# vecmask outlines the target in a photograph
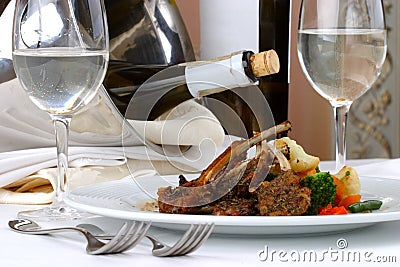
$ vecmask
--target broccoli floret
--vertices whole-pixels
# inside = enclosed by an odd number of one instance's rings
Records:
[[[300,182],[302,186],[307,187],[311,190],[311,202],[310,206],[305,214],[306,215],[318,215],[318,208],[324,207],[331,203],[334,203],[336,196],[336,186],[332,177],[328,172],[319,172],[312,175],[304,177]]]

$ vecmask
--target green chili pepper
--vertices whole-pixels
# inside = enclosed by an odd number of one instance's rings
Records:
[[[352,204],[347,207],[352,213],[358,213],[367,211],[378,210],[382,205],[383,204],[382,201],[376,200],[368,200],[361,202],[357,202]]]

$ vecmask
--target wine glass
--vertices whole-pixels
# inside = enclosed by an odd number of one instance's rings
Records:
[[[348,112],[352,103],[369,89],[379,76],[385,59],[387,50],[385,20],[382,0],[302,0],[299,20],[298,43],[298,55],[301,67],[312,87],[322,96],[329,101],[332,107],[335,121],[336,143],[336,171],[340,170],[345,164],[346,158],[346,148],[345,137]]]
[[[39,210],[19,212],[19,217],[41,220],[67,220],[81,218],[84,214],[64,204],[64,198],[68,190],[68,142],[69,124],[74,113],[85,105],[94,97],[104,78],[108,63],[108,31],[104,4],[102,0],[17,0],[14,17],[13,34],[13,55],[14,67],[19,81],[33,103],[49,114],[54,124],[56,137],[58,177],[55,186],[55,198],[51,205]]]

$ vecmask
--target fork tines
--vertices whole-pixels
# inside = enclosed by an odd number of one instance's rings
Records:
[[[151,222],[146,223],[141,221],[138,226],[137,223],[133,221],[134,222],[125,222],[116,235],[105,245],[97,250],[94,254],[107,254],[120,253],[128,250],[133,247],[144,238],[151,225]]]
[[[196,225],[192,224],[182,237],[172,246],[159,251],[153,251],[153,255],[161,257],[172,256],[180,256],[188,254],[198,249],[208,238],[211,234],[214,227],[214,223],[209,224],[200,224]]]

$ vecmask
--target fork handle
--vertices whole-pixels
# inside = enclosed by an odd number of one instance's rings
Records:
[[[42,229],[41,227],[34,223],[28,220],[21,220],[16,223],[14,222],[16,221],[10,221],[9,224],[10,228],[14,231],[19,233],[37,235],[49,234],[57,232],[73,231],[77,231],[81,233],[86,236],[87,235],[91,235],[90,232],[83,228],[75,227],[71,227],[65,226],[67,227],[54,228]]]
[[[25,234],[40,235],[49,234],[59,232],[77,231],[85,235],[90,233],[83,229],[71,227],[65,227],[61,228],[53,228],[43,229],[21,230],[17,230],[13,229],[14,231]]]

